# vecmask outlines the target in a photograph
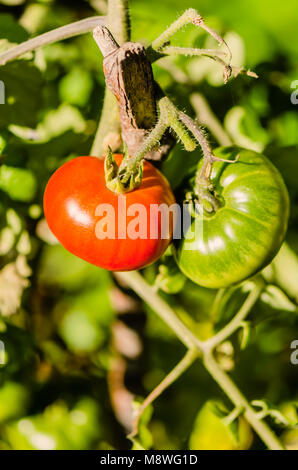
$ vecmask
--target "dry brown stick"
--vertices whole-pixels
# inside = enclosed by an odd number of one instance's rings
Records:
[[[119,108],[119,112],[121,125],[122,137],[128,148],[129,154],[134,155],[146,136],[152,129],[155,125],[157,121],[157,110],[156,103],[157,87],[154,81],[151,64],[147,56],[145,48],[142,44],[131,42],[127,42],[120,46],[116,42],[108,28],[99,25],[94,31],[94,38],[104,56],[103,67],[107,86],[117,99]],[[146,159],[153,160],[160,160],[167,155],[174,144],[174,139],[167,133],[158,148],[154,148],[146,155]]]

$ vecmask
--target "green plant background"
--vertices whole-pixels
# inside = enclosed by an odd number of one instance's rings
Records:
[[[6,364],[0,367],[0,449],[127,449],[131,445],[125,436],[129,425],[131,396],[145,397],[183,356],[183,347],[165,325],[125,287],[107,273],[76,258],[57,245],[47,230],[42,213],[42,197],[46,182],[53,171],[70,157],[88,154],[96,128],[104,91],[101,57],[91,34],[47,46],[35,54],[0,67],[0,78],[6,85],[6,105],[0,105],[0,256],[0,338],[5,344]],[[273,265],[266,270],[266,278],[270,284],[251,314],[251,333],[245,348],[240,350],[241,336],[236,334],[218,353],[218,360],[249,398],[267,400],[284,413],[293,424],[297,421],[297,367],[290,362],[291,342],[298,338],[297,304],[298,298],[298,184],[298,121],[297,106],[291,103],[292,82],[298,78],[298,63],[296,2],[272,0],[183,1],[173,0],[132,0],[132,39],[149,43],[187,8],[197,8],[209,24],[227,38],[233,49],[235,60],[258,73],[259,80],[241,76],[223,85],[218,65],[203,58],[178,58],[154,65],[155,77],[180,108],[196,115],[189,98],[195,93],[202,93],[235,142],[264,152],[281,171],[289,190],[291,201],[291,214],[287,243]],[[224,448],[238,448],[232,441],[241,435],[224,429],[216,413],[210,419],[214,398],[229,410],[230,404],[200,364],[196,364],[160,398],[144,417],[140,432],[144,448],[173,449],[201,448],[203,432],[204,445],[213,445],[218,438]],[[202,340],[207,338],[235,313],[243,298],[241,288],[234,288],[223,297],[217,317],[212,316],[211,306],[216,292],[193,285],[175,270],[168,256],[158,264],[146,269],[144,275],[153,283],[158,272],[164,296]],[[0,53],[10,43],[17,43],[54,28],[104,11],[106,1],[0,0]],[[185,174],[199,159],[201,153],[186,154],[178,144],[168,161],[163,164],[163,170],[174,187],[178,188]],[[176,44],[200,47],[206,46],[206,35],[189,26],[174,39]],[[298,432],[271,421],[272,426],[288,448],[298,448]],[[264,448],[256,436],[252,444],[243,442],[243,447]],[[216,138],[210,134],[211,142],[216,145]],[[185,318],[184,310],[192,313]]]

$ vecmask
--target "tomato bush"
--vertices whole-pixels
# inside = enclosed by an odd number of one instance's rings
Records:
[[[218,0],[118,0],[73,2],[29,0],[0,0],[0,449],[68,449],[105,450],[138,448],[160,450],[233,449],[298,448],[297,411],[298,267],[298,203],[297,180],[298,130],[297,103],[298,50],[294,40],[297,29],[296,1],[260,0],[222,2]],[[101,54],[91,34],[98,22],[97,15],[106,15],[108,3],[120,45],[122,41],[141,41],[152,59],[154,80],[176,108],[168,107],[171,135],[179,138],[167,158],[151,164],[165,176],[181,204],[186,190],[194,188],[182,183],[189,174],[194,175],[203,147],[190,152],[192,133],[186,123],[177,122],[182,110],[208,140],[211,151],[218,146],[239,145],[254,161],[253,166],[262,166],[262,178],[244,172],[244,163],[214,163],[213,174],[219,175],[216,189],[221,207],[217,213],[204,216],[226,248],[219,259],[216,250],[208,259],[193,251],[184,268],[200,274],[199,285],[181,272],[169,247],[157,261],[138,271],[112,273],[97,266],[104,260],[112,270],[117,262],[148,264],[168,245],[168,240],[146,240],[99,240],[95,234],[105,216],[95,215],[96,204],[110,202],[114,209],[118,197],[104,187],[102,161],[78,155],[104,155],[109,145],[115,153],[125,152],[119,126],[126,110],[135,116],[124,123],[134,131],[126,136],[139,138],[134,125],[153,125],[149,67],[136,72],[145,58],[134,64],[133,55],[110,54],[104,63],[123,107],[119,116],[116,100],[106,90]],[[155,168],[145,164],[146,186],[126,194],[124,199],[144,204],[171,199],[168,186]],[[229,62],[225,45],[221,46],[200,27],[188,23],[172,38],[166,29],[187,8],[197,8],[208,29],[214,29],[231,48],[233,70],[220,61]],[[261,268],[278,249],[287,220],[287,198],[284,187],[268,159],[279,169],[289,191],[291,207],[285,242],[270,264],[251,279],[216,290],[204,287],[200,281],[232,283]],[[56,186],[48,200],[49,223],[68,250],[51,234],[44,216],[43,197],[47,181]],[[137,436],[127,439],[135,416],[153,390],[155,399],[140,417]],[[15,53],[17,44],[36,37],[34,49],[5,63],[2,58]],[[123,5],[129,3],[131,15],[131,37],[123,31]],[[138,102],[142,76],[146,81],[149,100]],[[227,202],[236,205],[240,213],[227,210],[223,193],[235,196]],[[77,206],[68,214],[66,199],[73,198],[75,185]],[[156,141],[155,158],[170,143],[165,134],[160,149]],[[120,63],[113,63],[113,57],[128,60],[125,77]],[[223,175],[238,173],[233,184],[227,182]],[[162,113],[157,103],[160,90],[156,89],[156,121]],[[208,50],[216,61],[202,55],[196,48]],[[234,159],[227,148],[216,155]],[[237,190],[250,199],[248,205],[235,194]],[[259,80],[247,75],[247,68],[259,75]],[[187,46],[188,56],[183,56],[180,46]],[[160,35],[169,41],[161,48]],[[114,81],[113,70],[123,79]],[[241,214],[246,209],[252,218]],[[202,263],[193,262],[200,255]]]
[[[149,162],[145,162],[142,183],[138,188],[131,192],[119,195],[107,189],[104,170],[104,161],[94,157],[79,157],[68,162],[58,169],[51,178],[46,188],[44,198],[44,209],[46,218],[50,228],[62,245],[72,253],[93,264],[112,271],[123,271],[139,269],[157,260],[164,252],[171,241],[173,230],[173,217],[169,222],[169,231],[167,236],[162,237],[161,226],[161,217],[151,215],[151,207],[163,204],[169,206],[175,203],[175,199],[168,183],[159,171]],[[131,223],[139,226],[136,231],[136,236],[131,237],[128,231]],[[119,164],[123,157],[118,155],[117,159]],[[156,235],[150,238],[150,231]],[[133,221],[138,213],[138,220]],[[142,237],[141,230],[145,229]],[[137,204],[142,205],[140,210]]]
[[[215,152],[217,156],[227,159],[232,159],[239,155],[239,159],[236,163],[216,162],[213,167],[211,179],[220,202],[220,208],[210,215],[204,211],[195,218],[177,249],[176,256],[177,262],[183,273],[195,282],[205,287],[216,288],[226,287],[242,281],[253,275],[266,266],[278,252],[286,232],[289,214],[289,200],[287,190],[281,176],[278,171],[269,161],[266,157],[255,152],[236,148],[221,148]]]

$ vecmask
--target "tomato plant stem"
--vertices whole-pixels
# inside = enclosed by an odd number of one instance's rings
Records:
[[[176,335],[187,348],[192,349],[196,346],[200,351],[203,347],[203,342],[198,339],[186,326],[179,318],[169,305],[164,301],[144,279],[139,272],[135,271],[125,272],[117,273],[118,278],[120,278],[132,288],[163,320],[175,333]]]
[[[99,123],[95,138],[91,150],[91,155],[98,157],[102,156],[107,152],[108,146],[115,150],[120,146],[120,127],[118,106],[116,98],[106,86],[104,101],[102,111],[102,118]],[[130,40],[130,22],[128,6],[128,0],[108,0],[108,13],[105,23],[111,32],[118,44],[122,44]]]
[[[174,55],[195,56],[224,56],[227,54],[222,51],[218,51],[214,49],[206,49],[192,48],[173,46],[167,46],[162,49],[163,54],[170,55]]]
[[[107,26],[110,30],[113,36],[120,45],[130,40],[130,18],[129,11],[128,0],[108,0],[108,5]]]
[[[154,401],[172,384],[194,363],[198,356],[198,352],[196,348],[188,350],[182,359],[166,377],[162,381],[146,398],[140,407],[137,411],[133,424],[133,428],[132,431],[128,437],[132,438],[138,434],[140,418],[149,405]]]
[[[105,20],[105,16],[95,16],[63,26],[33,38],[18,45],[0,54],[0,66],[27,53],[35,50],[41,47],[55,42],[82,34],[90,32],[97,26],[100,24],[104,24]]]
[[[263,288],[262,284],[258,282],[239,311],[229,324],[223,329],[224,335],[219,332],[216,336],[216,344],[208,341],[203,342],[197,339],[171,308],[154,290],[143,278],[138,272],[126,272],[116,274],[135,291],[176,334],[177,336],[190,351],[197,350],[198,356],[202,355],[205,368],[222,389],[237,408],[243,408],[245,417],[250,424],[269,449],[278,450],[282,450],[283,446],[275,435],[268,426],[254,410],[250,405],[247,400],[227,374],[219,366],[213,356],[212,350],[241,326],[242,321],[248,314],[258,298]],[[163,382],[157,387],[160,387],[157,392],[153,391],[153,398],[161,394],[164,389]],[[150,404],[153,401],[150,397]],[[170,378],[174,378],[171,374]],[[175,380],[171,380],[171,384]]]
[[[101,119],[98,126],[93,144],[90,153],[90,155],[98,157],[104,156],[110,146],[112,150],[116,150],[120,144],[120,127],[118,107],[116,99],[109,89],[106,88],[105,93],[104,101],[102,111],[102,115],[105,119]]]
[[[278,439],[268,426],[257,414],[250,405],[244,396],[226,373],[218,365],[211,352],[209,352],[204,354],[203,363],[206,369],[226,394],[236,407],[243,407],[245,417],[252,427],[269,449],[274,450],[283,450],[284,448]]]
[[[259,298],[265,286],[265,282],[264,282],[262,277],[260,276],[255,282],[254,286],[250,293],[246,299],[237,313],[229,323],[216,334],[204,343],[205,347],[211,348],[210,350],[214,349],[217,345],[221,343],[227,338],[231,336],[235,331],[241,327],[243,321],[251,310],[254,305]]]
[[[134,290],[172,330],[186,347],[188,351],[184,357],[173,370],[146,399],[141,407],[135,426],[137,426],[140,415],[151,402],[156,398],[186,370],[198,356],[202,356],[205,368],[226,394],[237,409],[243,409],[245,417],[252,427],[269,449],[283,450],[283,446],[268,426],[253,409],[229,376],[218,365],[212,354],[213,349],[237,330],[259,297],[263,287],[261,284],[256,284],[239,311],[229,324],[213,337],[205,342],[200,341],[192,332],[179,318],[173,310],[144,279],[139,272],[121,272],[116,275]],[[155,48],[159,49],[166,43],[173,34],[185,24],[189,23],[189,10],[183,20],[177,21],[153,43]],[[128,2],[119,0],[115,3],[109,0],[109,6],[118,4],[118,11],[114,11],[115,19],[119,18],[120,24],[128,30],[128,23],[121,13],[127,8]],[[104,105],[100,126],[106,124],[106,132],[113,130],[113,123],[109,119],[109,107]],[[94,153],[99,148],[100,142],[97,138],[94,144]],[[198,23],[202,20],[196,12]],[[214,36],[213,32],[206,27],[204,28]],[[164,129],[164,123],[162,123],[159,130]]]
[[[179,112],[168,97],[164,97],[159,100],[160,117],[156,125],[150,133],[134,156],[125,163],[128,168],[132,168],[143,159],[150,150],[153,147],[158,144],[167,128],[171,127],[181,140],[184,146],[187,151],[192,151],[196,148],[196,143],[193,138],[189,135],[188,131],[182,122],[179,118]]]
[[[205,126],[209,129],[216,139],[220,145],[225,146],[229,146],[233,144],[232,140],[217,117],[213,112],[209,104],[203,95],[199,93],[193,93],[190,98],[191,103],[193,107],[196,112],[197,117],[200,124]]]
[[[203,29],[216,39],[220,44],[225,44],[227,48],[229,56],[231,56],[230,50],[221,36],[206,25],[202,17],[196,10],[192,9],[188,9],[161,34],[157,39],[153,41],[152,45],[153,49],[160,50],[165,46],[166,46],[173,35],[185,26],[191,23]]]
[[[175,132],[182,142],[187,151],[193,151],[196,146],[196,141],[189,133],[188,129],[180,118],[178,109],[174,105],[165,95],[159,101],[159,105],[160,113],[158,121],[156,125],[144,140],[137,151],[132,157],[123,159],[119,169],[118,175],[113,183],[114,188],[121,187],[121,192],[130,191],[140,185],[141,179],[135,178],[135,174],[138,174],[138,168],[149,151],[159,143],[167,129],[170,128]],[[97,150],[97,145],[101,146],[100,141],[93,150]],[[102,125],[106,125],[104,121]],[[96,136],[96,141],[99,139]]]
[[[133,157],[123,161],[123,163],[120,168],[120,171],[125,168],[127,172],[127,176],[129,176],[129,172],[133,171],[137,164],[141,162],[146,155],[159,141],[162,137],[166,130],[168,126],[164,121],[164,120],[161,116],[156,125],[150,133],[145,139],[141,146]]]

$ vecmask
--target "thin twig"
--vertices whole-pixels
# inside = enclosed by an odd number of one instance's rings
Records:
[[[94,141],[91,150],[91,155],[95,156],[100,158],[105,155],[110,146],[115,152],[120,146],[121,141],[120,128],[119,113],[117,100],[110,90],[106,86],[104,101],[102,111],[102,117],[99,122]],[[109,47],[113,46],[112,41],[114,37],[119,45],[130,40],[130,21],[128,7],[128,0],[109,0],[108,5],[108,13],[104,23],[109,29],[110,34]],[[98,39],[97,35],[98,33],[94,32],[96,41]],[[114,47],[116,47],[116,43],[114,43]]]
[[[198,339],[179,318],[173,310],[154,290],[143,278],[139,272],[135,271],[125,272],[117,273],[117,277],[122,279],[126,283],[155,311],[158,312],[159,315],[170,328],[174,331],[176,335],[188,349],[192,349],[196,346],[199,350],[203,350],[203,342]]]
[[[237,329],[241,327],[243,321],[247,316],[256,302],[259,298],[265,286],[265,284],[262,278],[258,278],[255,283],[253,288],[237,313],[229,323],[215,335],[209,339],[205,341],[204,345],[211,350],[215,348],[219,344],[220,344],[233,334]]]
[[[229,146],[233,143],[230,137],[217,117],[213,112],[208,103],[206,99],[199,93],[195,93],[190,96],[190,101],[195,111],[197,116],[200,123],[208,128],[214,136],[220,145],[225,146]]]
[[[0,54],[0,65],[3,65],[12,60],[46,45],[75,36],[93,31],[94,28],[100,24],[104,24],[105,20],[105,16],[95,16],[76,22],[72,23],[45,33],[11,48],[11,49]]]
[[[191,48],[185,47],[171,46],[167,46],[162,49],[162,53],[166,55],[174,55],[195,56],[224,56],[228,55],[225,52],[214,49],[207,49]]]
[[[153,41],[152,46],[153,49],[162,51],[163,49],[168,43],[171,37],[178,31],[188,24],[192,24],[201,28],[205,30],[209,34],[216,39],[219,44],[224,44],[226,47],[228,52],[229,60],[228,62],[230,63],[231,57],[231,53],[230,49],[224,40],[220,35],[205,24],[204,20],[200,14],[196,10],[191,8],[187,10],[162,33],[158,38]]]
[[[210,374],[219,385],[236,407],[242,407],[244,410],[244,416],[269,449],[282,450],[283,446],[265,422],[260,419],[238,388],[230,378],[218,365],[213,356],[209,345],[205,342],[199,341],[188,328],[184,325],[171,308],[137,272],[117,273],[126,284],[127,284],[161,317],[189,349],[198,348],[198,353],[203,352],[203,362],[205,367]],[[235,331],[236,323],[232,320],[230,327],[231,332]],[[237,313],[237,324],[244,317],[242,309],[241,317]],[[246,304],[246,315],[250,312]],[[218,336],[216,341],[221,341],[222,338]],[[250,297],[250,304],[253,298]]]
[[[178,114],[181,120],[192,133],[199,143],[202,149],[203,155],[203,161],[202,168],[197,172],[196,181],[197,181],[196,186],[198,190],[201,183],[202,185],[202,180],[209,182],[212,170],[212,166],[214,162],[219,161],[229,163],[235,163],[239,160],[239,155],[233,160],[224,159],[220,157],[216,157],[213,153],[210,145],[202,129],[198,126],[194,120],[184,113],[180,111]],[[207,196],[213,200],[213,204],[217,204],[215,198],[210,194],[205,194],[205,198]]]
[[[162,381],[147,397],[137,411],[137,413],[133,423],[133,427],[131,432],[127,437],[131,438],[135,437],[138,433],[139,427],[139,423],[142,415],[149,405],[154,401],[172,384],[191,366],[198,356],[198,352],[196,348],[188,350],[184,357],[182,359],[175,367]]]
[[[115,97],[109,89],[106,89],[102,111],[102,115],[106,116],[104,120],[100,120],[90,152],[90,155],[95,156],[99,158],[103,158],[107,152],[109,147],[114,151],[115,151],[119,148],[121,143],[119,115],[117,101]]]
[[[259,78],[257,74],[249,69],[247,69],[231,65],[229,62],[226,62],[221,58],[217,55],[218,56],[212,55],[208,56],[215,61],[221,64],[224,68],[224,82],[226,83],[232,74],[235,78],[236,77],[240,74],[246,75],[252,78]]]
[[[258,415],[249,404],[245,397],[230,378],[219,366],[211,353],[205,353],[203,359],[204,366],[213,378],[218,384],[237,408],[244,408],[244,416],[269,449],[274,450],[284,450],[283,446],[279,440],[263,420]]]

